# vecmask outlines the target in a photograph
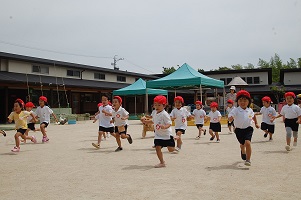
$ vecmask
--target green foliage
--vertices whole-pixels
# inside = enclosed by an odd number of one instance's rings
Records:
[[[200,73],[204,72],[204,69],[198,69],[199,74]]]
[[[235,64],[237,65],[231,65],[231,68],[234,70],[239,70],[243,69],[243,66],[239,64]]]
[[[279,103],[279,99],[285,92],[285,90],[283,86],[273,86],[271,87],[270,88],[271,92],[273,93],[277,101],[277,102],[274,103]]]
[[[176,70],[173,66],[169,68],[165,67],[162,67],[163,69],[162,73],[167,75],[173,73],[175,70],[176,72]]]

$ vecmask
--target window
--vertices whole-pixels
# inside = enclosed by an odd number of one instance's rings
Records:
[[[220,80],[224,82],[225,86],[227,84],[226,81],[226,79],[224,78],[220,78]]]
[[[242,77],[241,76],[242,80],[246,81],[246,77]]]
[[[253,83],[255,84],[259,84],[260,82],[260,78],[258,77],[254,77],[254,79]]]
[[[80,71],[78,70],[67,70],[67,76],[80,77]]]
[[[43,66],[33,65],[32,68],[32,72],[37,73],[45,74],[49,74],[49,67],[45,66]]]
[[[98,79],[105,80],[105,74],[99,73],[94,73],[94,79]]]
[[[253,82],[252,78],[253,79],[252,77],[247,77],[247,82],[246,80],[247,84],[252,84]]]
[[[232,80],[232,78],[227,78],[226,81],[227,79],[227,83],[225,84],[229,84]]]
[[[126,82],[126,77],[124,76],[117,76],[117,81],[124,82]]]

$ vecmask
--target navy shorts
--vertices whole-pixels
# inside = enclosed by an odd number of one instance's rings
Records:
[[[45,122],[42,122],[40,125],[44,124],[46,129],[47,126],[48,128],[49,123]]]
[[[203,127],[203,124],[196,124],[196,126],[198,129]]]
[[[17,129],[17,132],[20,132],[23,136],[27,130],[28,129]]]
[[[252,128],[254,127],[249,126],[248,128],[244,129],[236,128],[235,131],[236,136],[238,141],[239,141],[240,144],[244,145],[246,140],[247,140],[251,141],[254,129]]]
[[[35,123],[29,123],[27,124],[28,128],[29,129],[34,131],[35,129]]]
[[[220,122],[216,123],[210,123],[210,125],[209,129],[210,129],[214,132],[221,132],[221,126]]]
[[[298,119],[299,118],[288,119],[286,118],[284,122],[285,123],[285,127],[291,127],[292,131],[298,131],[299,125],[300,124],[296,123]]]
[[[124,128],[125,126],[125,131],[119,133],[118,126],[115,126],[114,131],[115,129],[115,133],[117,133],[121,135],[122,134],[126,134],[127,132],[127,127],[129,126],[125,125]]]
[[[268,124],[264,122],[262,122],[261,125],[261,130],[267,131],[265,130],[269,131],[268,132],[273,134],[275,129],[275,125]]]
[[[183,129],[175,129],[176,134],[178,131],[182,132],[182,134],[185,134],[185,130]]]
[[[231,122],[228,121],[228,127],[232,126],[235,127],[234,124],[234,120]]]
[[[105,127],[99,126],[99,132],[105,132],[114,133],[114,127]]]
[[[173,136],[170,136],[170,139],[165,140],[163,139],[156,139],[154,140],[154,144],[155,146],[168,147],[175,147],[175,142]]]

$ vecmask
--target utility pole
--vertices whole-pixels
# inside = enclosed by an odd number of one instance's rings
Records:
[[[117,67],[117,62],[121,60],[124,60],[124,58],[119,58],[118,60],[117,55],[116,55],[112,58],[114,59],[113,63],[110,64],[113,66],[114,66],[114,70],[119,70],[119,67]]]

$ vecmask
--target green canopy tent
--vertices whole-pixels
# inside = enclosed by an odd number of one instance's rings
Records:
[[[224,88],[224,83],[223,81],[211,78],[200,73],[194,69],[186,63],[183,64],[183,65],[174,72],[162,78],[155,80],[147,81],[146,86],[148,88],[173,89],[194,88],[198,88],[200,89],[201,101],[202,99],[202,87]],[[224,104],[225,106],[225,101]]]
[[[116,90],[113,91],[113,95],[128,96],[133,95],[131,96],[135,96],[135,116],[136,114],[136,95],[145,95],[145,111],[147,111],[148,101],[148,95],[168,95],[168,91],[167,90],[157,89],[146,88],[146,83],[143,79],[139,78],[136,82],[124,88],[123,88]]]

